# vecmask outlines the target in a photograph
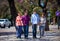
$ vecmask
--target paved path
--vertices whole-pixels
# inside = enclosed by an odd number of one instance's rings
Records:
[[[15,32],[16,31],[14,27],[11,27],[10,29],[9,28],[2,29],[0,28],[0,41],[60,41],[60,30],[57,29],[57,27],[55,25],[54,28],[49,31],[45,31],[44,37],[40,38],[40,35],[39,32],[37,33],[37,38],[35,39],[32,38],[32,33],[29,33],[29,37],[28,37],[29,39],[24,39],[24,35],[22,35],[22,39],[17,39],[15,33],[12,32]],[[5,32],[6,32],[5,35],[1,35],[2,32],[4,33]],[[53,26],[50,27],[52,28]],[[31,30],[31,29],[30,30]],[[12,33],[13,33],[13,34]]]
[[[15,34],[11,35],[8,35],[0,36],[0,41],[60,41],[60,30],[55,30],[57,31],[46,31],[44,35],[44,37],[40,38],[40,36],[38,32],[37,34],[37,38],[35,39],[32,38],[32,33],[29,33],[29,39],[24,39],[24,35],[22,35],[22,39],[17,39]]]

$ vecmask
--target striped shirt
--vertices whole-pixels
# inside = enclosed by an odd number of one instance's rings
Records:
[[[16,26],[23,26],[22,19],[22,17],[18,16],[16,18]]]

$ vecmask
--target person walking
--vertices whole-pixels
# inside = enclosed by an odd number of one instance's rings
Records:
[[[17,38],[21,38],[22,28],[23,24],[21,14],[19,12],[18,15],[16,18],[16,29],[17,27],[16,32]]]
[[[60,10],[57,10],[56,13],[57,18],[58,30],[60,27]]]
[[[46,19],[43,12],[42,15],[40,18],[40,28],[39,26],[40,34],[40,39],[42,35],[43,36],[44,36],[44,32],[46,21]]]
[[[31,16],[31,20],[33,32],[33,38],[36,38],[37,28],[37,24],[39,23],[40,19],[39,15],[36,13],[36,12],[35,10]]]
[[[26,10],[25,9],[24,14],[22,17],[23,23],[24,35],[27,40],[28,36],[28,31],[29,33],[28,29],[29,31],[29,26],[30,16],[28,15],[28,11]]]

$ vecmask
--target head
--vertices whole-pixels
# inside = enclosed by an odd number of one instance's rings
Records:
[[[26,9],[24,12],[24,15],[28,15],[28,11]]]
[[[43,12],[41,16],[44,17],[44,13]]]
[[[28,15],[27,12],[24,12],[24,15]]]
[[[21,15],[18,11],[18,16],[22,16]]]
[[[33,11],[33,14],[36,14],[36,11]]]

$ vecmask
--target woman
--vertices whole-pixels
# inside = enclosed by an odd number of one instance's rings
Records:
[[[24,34],[25,38],[28,38],[28,34],[29,24],[30,18],[28,14],[28,11],[26,9],[23,16],[22,15],[23,24]]]
[[[45,27],[46,19],[44,15],[44,13],[42,13],[42,16],[40,18],[40,28],[39,26],[40,34],[40,39],[42,35],[43,37],[44,35],[44,31]]]
[[[16,18],[16,29],[17,27],[16,32],[17,38],[21,38],[22,28],[23,24],[21,14],[19,12],[18,15]]]

